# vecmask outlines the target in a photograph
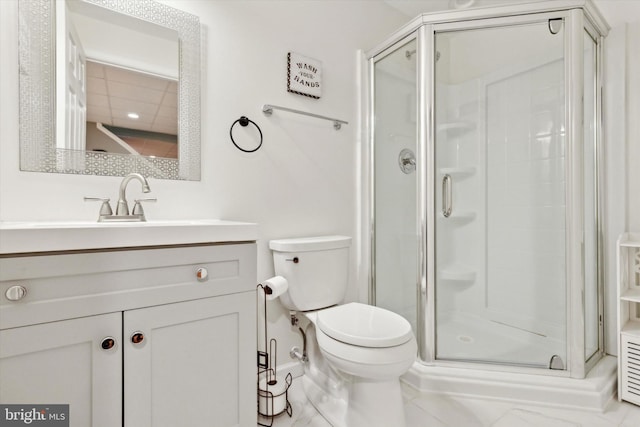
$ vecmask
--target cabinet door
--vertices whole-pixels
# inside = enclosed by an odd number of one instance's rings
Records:
[[[0,401],[4,404],[70,404],[70,427],[112,427],[121,426],[122,418],[121,406],[122,396],[122,354],[121,337],[122,313],[110,314],[60,321],[4,330],[0,331]],[[106,350],[102,348],[102,341],[108,337],[114,338],[114,347]]]
[[[256,425],[256,380],[255,295],[252,291],[224,296],[184,302],[124,312],[124,334],[127,341],[124,349],[125,371],[124,383],[125,387],[125,427],[141,427],[210,426],[223,427]]]

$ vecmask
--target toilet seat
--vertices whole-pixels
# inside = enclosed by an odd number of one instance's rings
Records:
[[[399,346],[408,342],[413,338],[411,326],[408,321],[398,314],[382,308],[359,303],[349,303],[318,311],[316,324],[323,333],[336,340],[351,345],[372,348],[382,348]]]
[[[323,332],[320,328],[316,327],[316,337],[320,351],[333,367],[342,372],[371,380],[386,380],[397,378],[409,369],[415,360],[417,349],[416,339],[412,337],[409,341],[399,345],[390,347],[366,347],[348,344],[334,339]]]

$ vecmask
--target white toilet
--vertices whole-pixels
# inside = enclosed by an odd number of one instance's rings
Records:
[[[271,240],[269,246],[273,250],[275,273],[287,279],[288,289],[279,299],[286,308],[300,312],[310,321],[305,332],[308,357],[303,382],[307,398],[334,427],[400,427],[405,425],[404,408],[399,377],[410,368],[416,358],[417,344],[408,321],[395,313],[378,307],[357,303],[338,305],[344,297],[348,282],[350,237],[340,236],[317,237]]]

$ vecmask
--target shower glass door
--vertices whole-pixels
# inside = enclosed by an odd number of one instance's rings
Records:
[[[416,319],[417,313],[416,289],[418,270],[416,195],[417,183],[416,163],[417,67],[416,39],[412,38],[400,42],[388,49],[373,65],[373,103],[375,115],[373,134],[372,158],[373,170],[373,207],[374,229],[372,246],[373,252],[371,303],[398,313],[410,322],[414,331],[418,331]]]
[[[567,321],[565,247],[565,106],[564,33],[563,20],[544,20],[513,25],[505,22],[489,27],[468,29],[441,27],[435,31],[435,166],[435,256],[436,358],[548,368],[565,369],[567,361],[566,328]]]

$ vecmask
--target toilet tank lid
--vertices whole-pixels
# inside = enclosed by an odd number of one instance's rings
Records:
[[[275,251],[284,252],[299,252],[323,250],[327,250],[350,247],[352,238],[347,236],[335,235],[329,236],[307,237],[272,240],[269,243],[269,248]]]

